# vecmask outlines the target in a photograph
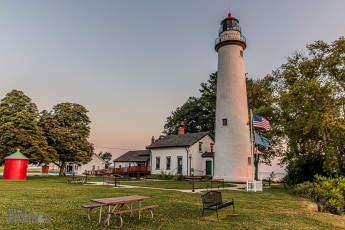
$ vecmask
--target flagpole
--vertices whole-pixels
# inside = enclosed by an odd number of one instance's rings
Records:
[[[253,167],[252,168],[252,181],[254,181],[254,169],[255,165],[254,158],[254,133],[253,120],[253,116],[252,109],[250,109],[250,129],[251,145],[251,154]]]

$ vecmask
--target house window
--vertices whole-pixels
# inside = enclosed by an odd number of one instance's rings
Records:
[[[210,143],[210,152],[214,152],[214,143]]]
[[[121,168],[121,165],[119,165],[119,168]]]
[[[167,157],[166,158],[166,170],[170,170],[171,164],[171,157],[169,156]]]
[[[160,168],[160,157],[156,157],[156,170],[159,170]]]
[[[202,143],[204,142],[199,142],[199,152],[202,152]]]
[[[222,119],[222,122],[223,126],[227,126],[227,119],[225,118],[226,119]]]
[[[95,165],[92,165],[92,169],[94,172],[95,168]]]
[[[240,56],[243,57],[243,50],[240,50]]]
[[[129,167],[131,167],[131,163],[129,163]]]
[[[248,165],[251,165],[251,157],[248,157]]]

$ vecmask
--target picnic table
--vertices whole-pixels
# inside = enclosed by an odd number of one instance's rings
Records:
[[[97,204],[85,205],[81,207],[92,209],[96,207],[100,207],[99,214],[99,218],[98,222],[101,223],[102,215],[102,207],[104,206],[108,206],[108,215],[104,223],[108,225],[109,227],[110,223],[110,219],[112,215],[115,215],[119,217],[120,221],[120,227],[122,227],[123,223],[122,214],[125,213],[130,213],[131,218],[132,217],[134,216],[134,212],[138,211],[139,215],[138,215],[140,220],[141,216],[141,211],[143,210],[147,210],[151,213],[151,217],[153,218],[153,214],[151,210],[152,209],[158,207],[157,205],[146,206],[142,206],[141,203],[144,200],[148,199],[150,197],[145,196],[131,195],[133,196],[114,197],[110,198],[92,199],[90,200],[92,201],[96,203]],[[137,202],[138,204],[133,206],[132,205]],[[136,206],[138,207],[133,207]]]
[[[67,180],[67,183],[84,183],[84,181],[85,181],[83,177],[77,176],[71,176],[71,178]]]

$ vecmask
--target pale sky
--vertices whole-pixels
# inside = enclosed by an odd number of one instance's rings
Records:
[[[230,7],[232,15],[240,21],[243,34],[247,39],[247,48],[244,54],[247,77],[261,78],[284,63],[286,57],[316,40],[331,42],[345,35],[345,0],[339,0],[259,0],[178,0],[174,1],[162,0],[100,0],[96,1],[80,0],[0,0],[0,99],[13,89],[21,90],[35,102],[40,111],[44,109],[50,111],[54,105],[64,102],[79,103],[87,108],[92,122],[90,140],[96,147],[95,152],[108,151],[116,157],[132,149],[144,149],[150,142],[151,136],[159,137],[167,117],[191,96],[199,96],[200,83],[206,82],[210,74],[217,70],[217,54],[214,50],[214,41],[217,37],[220,22],[226,17]]]

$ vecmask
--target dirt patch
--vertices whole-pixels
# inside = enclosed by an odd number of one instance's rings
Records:
[[[317,204],[310,202],[304,202],[303,207],[307,209],[308,211],[313,212],[318,212],[318,209]]]

